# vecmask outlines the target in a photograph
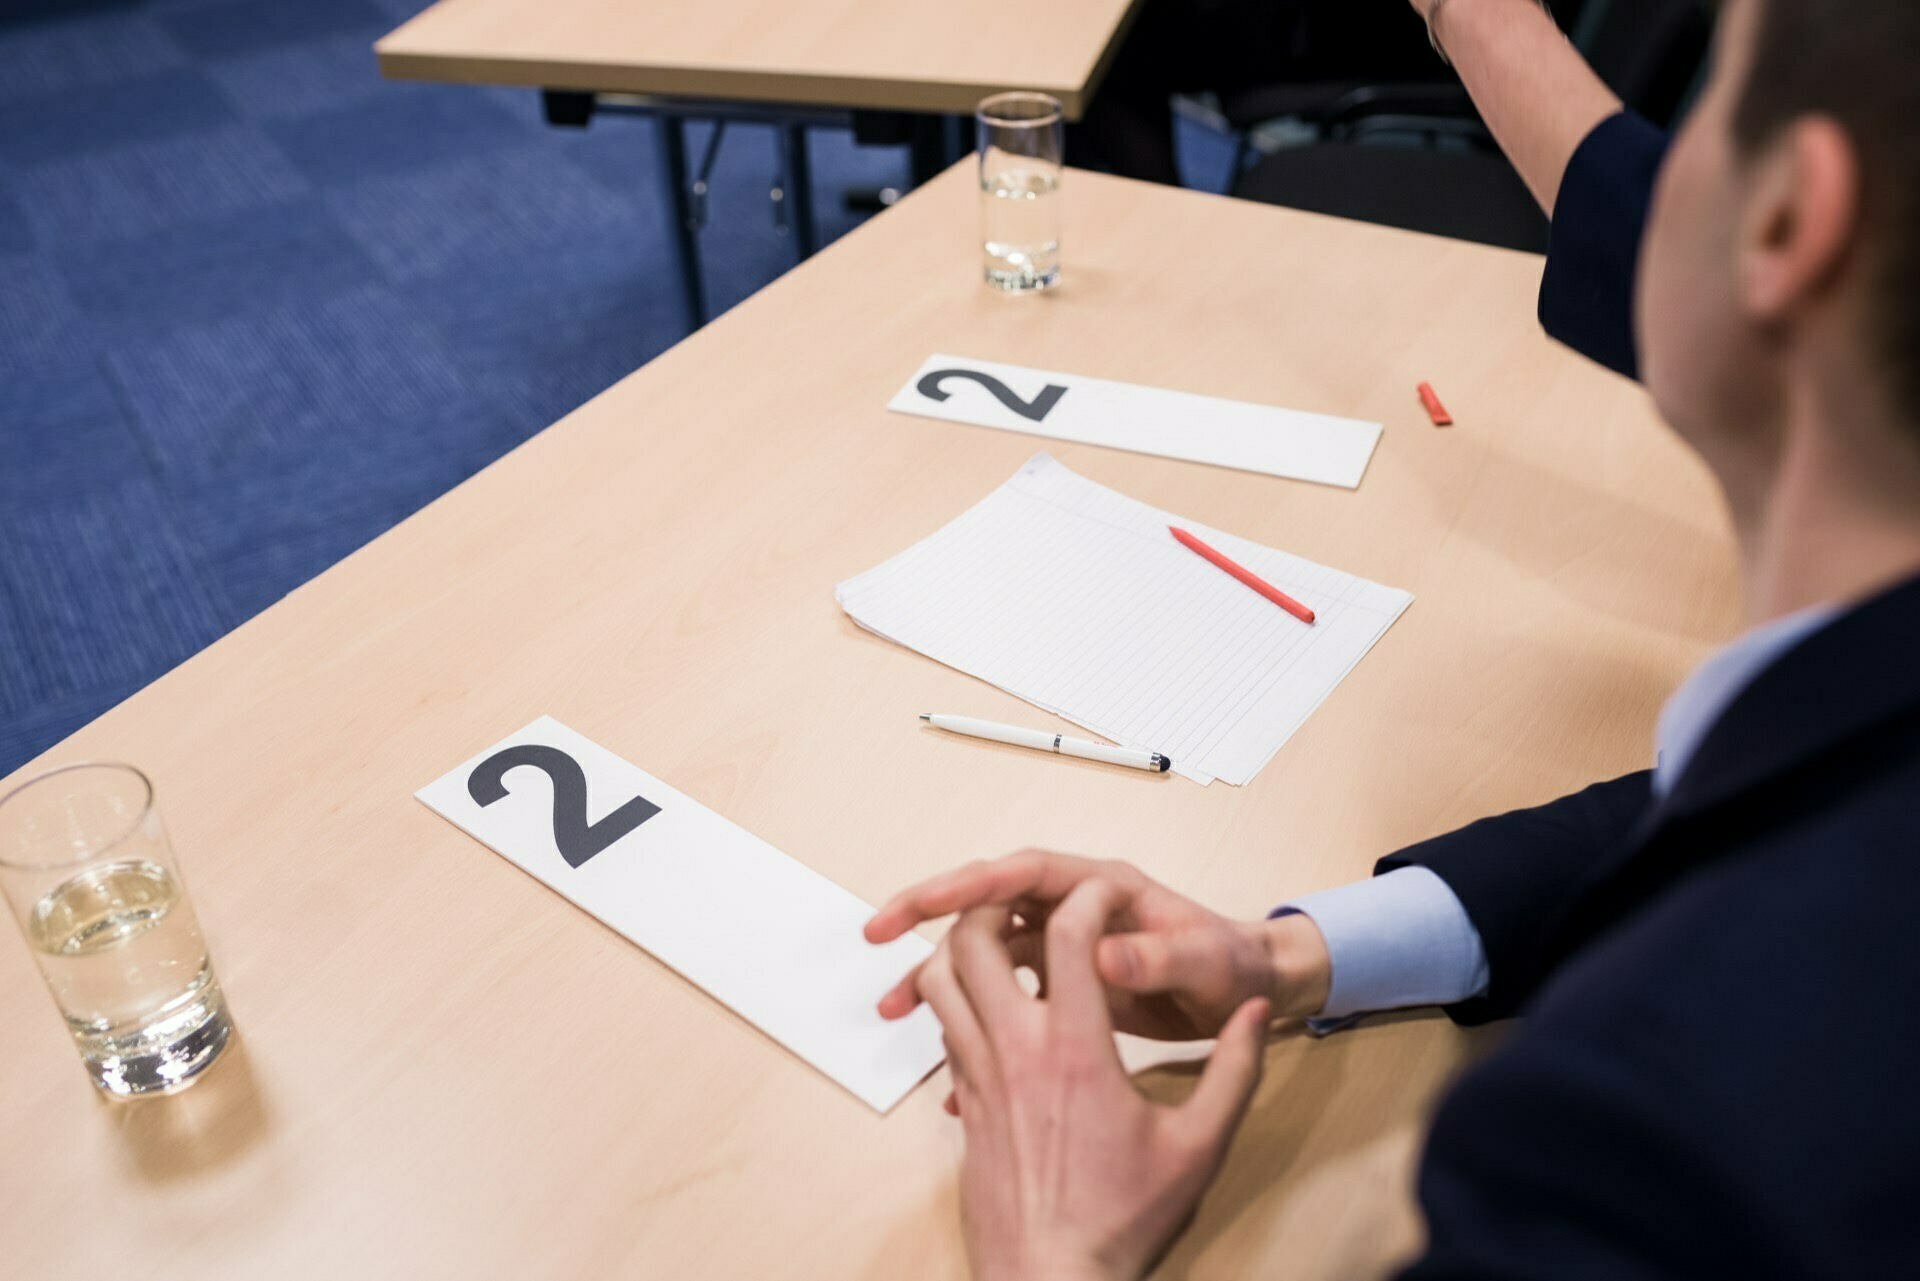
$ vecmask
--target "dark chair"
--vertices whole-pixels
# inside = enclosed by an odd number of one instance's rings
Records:
[[[1357,99],[1389,93],[1412,104],[1424,104],[1422,114],[1474,119],[1470,98],[1449,70],[1434,58],[1415,71],[1402,66],[1398,75],[1353,74],[1354,52],[1346,49],[1340,57],[1346,68],[1341,74],[1317,80],[1290,79],[1231,90],[1218,94],[1216,117],[1238,144],[1232,172],[1236,178],[1253,156],[1252,133],[1262,125],[1283,120],[1322,134],[1352,109]],[[1575,29],[1588,12],[1589,0],[1553,0],[1553,13],[1570,29]],[[1595,8],[1605,0],[1594,0]]]
[[[1544,251],[1548,223],[1517,174],[1499,152],[1457,82],[1425,85],[1348,86],[1318,114],[1321,141],[1280,150],[1243,171],[1234,193],[1249,199],[1521,250]],[[1712,32],[1710,16],[1698,0],[1589,0],[1572,38],[1594,69],[1627,105],[1658,124],[1670,125],[1689,98]]]

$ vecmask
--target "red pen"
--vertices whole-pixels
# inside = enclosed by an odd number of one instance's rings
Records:
[[[1421,382],[1417,388],[1418,394],[1434,426],[1452,426],[1453,419],[1440,400],[1429,382]]]
[[[1214,565],[1307,624],[1315,623],[1315,615],[1313,611],[1221,553],[1180,528],[1169,526],[1170,531],[1176,540]]]

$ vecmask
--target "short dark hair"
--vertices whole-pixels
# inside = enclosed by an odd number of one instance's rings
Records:
[[[1735,142],[1749,154],[1764,146],[1794,119],[1811,114],[1827,115],[1841,124],[1859,154],[1862,174],[1862,220],[1874,282],[1871,310],[1889,387],[1911,413],[1920,414],[1920,67],[1920,0],[1761,0],[1750,73],[1734,118]]]

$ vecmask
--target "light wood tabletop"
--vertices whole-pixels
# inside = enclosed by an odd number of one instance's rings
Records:
[[[1005,89],[1039,90],[1060,98],[1070,118],[1080,117],[1140,0],[970,0],[648,0],[441,0],[375,44],[381,70],[389,77],[681,97],[949,113],[970,113],[981,97]]]
[[[412,792],[539,715],[549,713],[870,901],[956,862],[1035,844],[1128,859],[1214,908],[1254,917],[1284,897],[1362,876],[1381,853],[1472,819],[1646,764],[1657,707],[1694,661],[1738,626],[1730,535],[1706,472],[1661,428],[1640,391],[1550,344],[1533,320],[1539,258],[1078,172],[1065,182],[1065,285],[1046,297],[1002,298],[978,281],[974,177],[958,166],[63,742],[24,772],[79,759],[127,759],[151,773],[240,1031],[228,1057],[179,1098],[119,1106],[95,1097],[23,945],[0,942],[1,1271],[33,1279],[107,1275],[137,1263],[142,1277],[958,1277],[964,1270],[957,1218],[958,1124],[942,1112],[944,1069],[882,1118],[622,938],[424,808]],[[1048,441],[1074,470],[1146,502],[1417,594],[1412,607],[1249,787],[1211,786],[943,736],[915,719],[933,709],[1066,729],[1010,697],[858,629],[835,605],[833,586],[920,539],[1002,483],[1043,441],[886,412],[891,395],[935,351],[1377,420],[1386,434],[1357,492]],[[1322,1041],[1277,1028],[1263,1084],[1221,1178],[1163,1272],[1198,1277],[1365,1277],[1418,1241],[1409,1178],[1427,1110],[1451,1074],[1493,1042],[1423,1013],[1380,1018]],[[1459,425],[1434,429],[1414,393],[1432,379]],[[1142,1086],[1172,1097],[1192,1078],[1162,1066]]]

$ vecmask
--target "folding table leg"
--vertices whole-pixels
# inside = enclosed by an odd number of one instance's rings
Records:
[[[817,247],[811,187],[808,148],[805,125],[787,124],[779,128],[785,196],[785,206],[789,213],[798,261],[804,261],[814,253]]]
[[[706,321],[706,307],[696,232],[697,222],[691,198],[686,152],[685,122],[683,117],[665,112],[656,118],[657,138],[661,156],[661,174],[666,190],[672,235],[688,331],[700,328]]]

